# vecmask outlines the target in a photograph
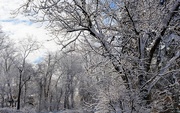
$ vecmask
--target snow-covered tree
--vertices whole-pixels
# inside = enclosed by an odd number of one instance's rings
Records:
[[[177,88],[179,87],[179,60],[180,56],[179,35],[179,10],[180,0],[167,0],[162,1],[148,0],[149,1],[141,0],[136,1],[134,0],[59,0],[33,0],[27,2],[22,8],[25,14],[27,14],[37,21],[42,22],[48,25],[52,32],[58,39],[58,43],[65,47],[73,43],[77,44],[81,42],[88,44],[91,49],[110,60],[113,68],[114,68],[121,78],[127,91],[129,103],[128,102],[124,112],[139,112],[162,111],[170,110],[175,112],[178,110],[179,92]],[[166,97],[172,98],[171,99],[170,105],[166,105]],[[126,104],[126,101],[121,100],[122,104]],[[162,102],[162,104],[155,105]]]

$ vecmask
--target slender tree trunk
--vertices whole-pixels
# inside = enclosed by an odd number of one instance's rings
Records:
[[[58,97],[57,102],[57,110],[59,110],[59,108],[61,100],[63,93],[62,89],[61,88],[60,92],[59,96],[60,95],[59,97],[57,96]]]
[[[70,88],[70,97],[71,101],[70,99],[71,103],[70,102],[71,106],[70,104],[71,108],[74,108],[74,94],[73,81],[73,77],[71,75]]]
[[[68,74],[67,77],[67,81],[66,79],[67,82],[65,88],[65,92],[64,105],[65,110],[66,109],[70,109],[70,104],[69,100],[70,94],[70,78]]]
[[[25,83],[24,86],[24,105],[26,103],[26,99],[27,89],[27,83]]]
[[[65,93],[64,104],[64,108],[67,109],[69,109],[69,90],[66,86],[65,90],[66,88]]]
[[[40,85],[39,98],[39,104],[38,108],[39,112],[41,111],[42,107],[42,99],[43,87],[41,83],[41,80],[40,82],[39,86]]]
[[[22,86],[21,88],[22,80],[21,82],[22,76],[22,70],[19,69],[20,74],[19,83],[18,98],[17,101],[17,108],[19,111],[20,107],[20,103],[21,93]]]

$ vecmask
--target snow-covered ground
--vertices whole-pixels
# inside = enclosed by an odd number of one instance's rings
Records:
[[[0,113],[36,113],[35,110],[29,109],[18,110],[10,108],[0,108]]]
[[[17,109],[7,108],[0,108],[0,113],[39,113],[34,111],[36,110],[30,109],[16,110]],[[63,111],[51,112],[40,112],[43,113],[85,113],[81,110],[67,110]]]

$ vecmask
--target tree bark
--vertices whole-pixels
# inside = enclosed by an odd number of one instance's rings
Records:
[[[21,95],[22,85],[21,87],[22,83],[22,80],[21,82],[22,78],[22,71],[23,70],[19,69],[19,75],[20,73],[19,82],[19,88],[18,93],[17,106],[17,110],[21,109],[20,108],[20,104],[21,100],[20,102]]]

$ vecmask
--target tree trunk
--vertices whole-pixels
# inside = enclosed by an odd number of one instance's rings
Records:
[[[21,82],[22,76],[22,71],[23,70],[19,69],[20,76],[19,81],[19,88],[18,93],[17,106],[17,110],[21,109],[20,108],[20,104],[21,92],[22,86],[21,88],[22,80]]]
[[[27,88],[27,83],[25,83],[24,86],[24,104],[25,106],[26,100]]]

